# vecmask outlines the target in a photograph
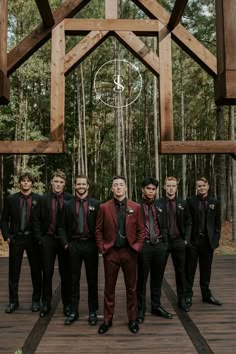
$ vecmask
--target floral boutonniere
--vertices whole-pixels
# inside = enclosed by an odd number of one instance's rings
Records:
[[[184,210],[184,207],[180,204],[178,204],[178,209],[182,211]]]
[[[95,207],[91,205],[88,206],[88,211],[90,212],[94,212],[95,211]]]
[[[35,200],[33,200],[32,203],[32,208],[33,208],[37,205],[37,201]]]
[[[134,210],[130,208],[127,208],[126,213],[127,211],[128,216],[132,216],[134,214]]]
[[[163,211],[160,207],[156,207],[159,213],[162,213]]]
[[[215,208],[215,204],[209,204],[209,208],[210,210],[214,210]]]

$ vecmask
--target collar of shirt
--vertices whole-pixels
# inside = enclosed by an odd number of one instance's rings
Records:
[[[126,205],[126,200],[127,200],[126,196],[123,200],[119,201],[118,199],[114,198],[113,197],[115,204],[115,205],[119,206],[122,205],[122,206]]]

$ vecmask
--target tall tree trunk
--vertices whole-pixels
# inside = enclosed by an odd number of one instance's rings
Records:
[[[236,241],[236,165],[235,154],[233,159],[232,157],[232,240],[235,241]],[[235,140],[235,111],[233,106],[230,106],[230,115],[231,135],[231,139],[234,140]]]
[[[87,152],[87,143],[86,124],[86,112],[85,95],[84,86],[83,69],[82,64],[80,65],[81,83],[82,102],[83,111],[82,109],[83,115],[82,113],[83,121],[83,136],[84,146],[83,150],[84,154],[84,172],[87,176],[88,175],[88,171]]]

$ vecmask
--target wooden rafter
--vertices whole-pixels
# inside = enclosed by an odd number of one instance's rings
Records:
[[[22,64],[48,40],[51,36],[51,32],[52,28],[46,28],[41,24],[12,49],[8,55],[8,65],[7,70],[9,76],[11,74]],[[53,13],[53,17],[55,22],[54,27],[58,25],[65,17],[69,18],[72,17],[82,9],[90,0],[65,0]]]
[[[115,31],[115,35],[118,40],[123,43],[125,47],[131,51],[154,75],[159,75],[159,59],[157,55],[146,46],[144,42],[137,37],[133,32],[125,31]]]
[[[174,29],[180,22],[182,16],[187,5],[188,1],[189,0],[176,0],[175,3],[174,7],[172,11],[171,16],[170,18],[167,26],[170,31]]]
[[[62,141],[21,141],[17,140],[19,141],[1,141],[0,144],[0,154],[7,154],[11,153],[12,154],[57,154],[64,153],[65,149],[64,148],[64,142]]]
[[[108,34],[108,31],[92,31],[84,38],[73,48],[66,54],[64,64],[64,74],[67,75],[86,57],[100,45],[106,38]]]
[[[1,0],[0,3],[0,104],[8,104],[9,102],[9,93],[10,89],[9,84],[9,79],[7,75],[7,33],[8,11],[8,1],[6,0]]]
[[[236,154],[236,141],[227,141],[220,140],[216,141],[162,141],[160,144],[160,152],[163,154],[193,154],[197,153],[202,154],[217,154],[221,153],[228,154],[226,153],[232,154]]]
[[[217,68],[216,57],[195,38],[189,31],[179,24],[171,33],[172,38],[184,51],[188,53],[191,58],[192,58],[214,78],[216,78],[217,74]],[[131,0],[151,18],[155,18],[164,24],[163,25],[167,27],[170,19],[170,15],[158,2],[151,0]]]
[[[111,19],[65,19],[64,23],[66,34],[72,35],[74,34],[76,35],[86,33],[92,31],[118,31],[122,29],[122,31],[131,31],[140,36],[150,36],[154,35],[157,36],[159,29],[159,20],[145,20],[115,19],[117,20]]]
[[[54,24],[55,23],[48,0],[35,0],[37,5],[43,22],[45,27],[48,28],[52,27]]]

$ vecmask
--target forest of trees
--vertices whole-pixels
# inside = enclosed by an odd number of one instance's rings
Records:
[[[52,170],[62,168],[68,175],[67,189],[71,192],[75,175],[82,173],[88,174],[91,184],[90,189],[92,194],[103,201],[110,197],[111,175],[120,174],[127,176],[129,197],[136,200],[140,197],[140,184],[145,175],[154,175],[160,182],[160,196],[164,179],[168,175],[175,175],[179,180],[179,194],[185,197],[195,193],[195,179],[202,175],[209,179],[212,194],[222,201],[222,221],[236,221],[236,161],[229,155],[158,155],[159,129],[158,100],[158,79],[124,47],[114,37],[110,37],[66,77],[65,133],[66,155],[0,155],[1,195],[1,208],[4,196],[17,188],[16,177],[23,170],[30,170],[37,179],[36,190],[41,193],[47,191]],[[214,83],[212,78],[195,62],[173,42],[173,79],[175,140],[212,140],[216,139],[235,140],[235,111],[233,106],[216,107],[214,100]],[[51,41],[49,41],[10,76],[11,95],[9,105],[0,107],[0,140],[40,140],[49,139],[50,131],[50,77]],[[108,106],[98,99],[94,87],[94,79],[99,69],[104,63],[115,59],[126,60],[137,67],[142,77],[142,90],[138,99],[131,105],[118,108]],[[215,55],[216,51],[215,0],[190,0],[182,18],[182,24]],[[34,0],[9,0],[9,16],[8,51],[36,27],[41,20]],[[76,18],[104,18],[104,0],[92,0],[85,8],[77,14]],[[131,1],[120,0],[119,11],[119,18],[144,19],[148,17]],[[83,37],[73,36],[65,38],[67,50],[75,46]],[[142,39],[155,52],[157,45],[155,37],[143,37]],[[172,11],[175,0],[158,0],[166,9]],[[60,0],[49,0],[52,11],[64,1]],[[233,227],[232,237],[236,240],[236,228]]]

